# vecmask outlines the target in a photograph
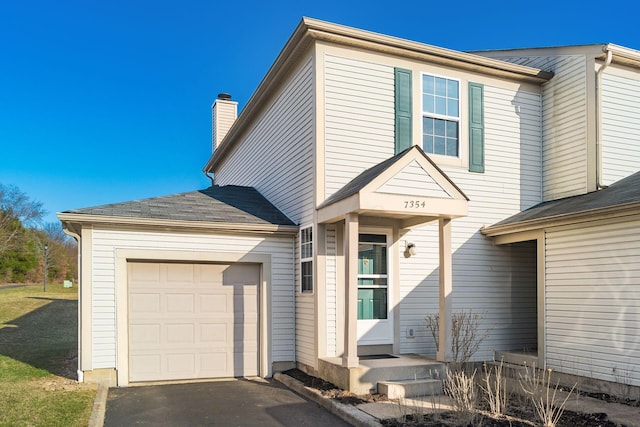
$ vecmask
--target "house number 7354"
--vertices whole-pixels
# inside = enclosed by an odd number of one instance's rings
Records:
[[[409,209],[413,208],[417,209],[418,208],[423,208],[427,205],[425,201],[413,200],[409,200],[411,201],[404,201],[405,207],[405,209]]]

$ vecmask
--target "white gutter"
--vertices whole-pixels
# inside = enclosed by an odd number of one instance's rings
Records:
[[[69,213],[58,213],[57,216],[63,223],[83,223],[137,227],[151,227],[164,230],[177,229],[185,229],[197,231],[211,231],[224,233],[263,234],[289,234],[294,235],[298,233],[299,227],[294,225],[255,224],[243,223],[214,222],[179,220],[173,220],[153,218],[122,217]]]
[[[606,219],[617,218],[640,214],[640,202],[636,201],[620,205],[591,209],[583,211],[560,214],[513,223],[502,225],[498,225],[480,228],[480,231],[483,235],[491,237],[528,231],[537,230],[566,225],[572,225]]]
[[[604,63],[598,70],[596,76],[596,154],[596,191],[607,187],[601,184],[602,174],[602,97],[601,92],[602,80],[602,76],[606,68],[611,64],[613,57],[613,53],[608,44],[603,49],[606,54],[606,58]]]

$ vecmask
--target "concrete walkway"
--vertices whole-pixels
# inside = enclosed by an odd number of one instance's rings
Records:
[[[360,404],[355,406],[341,404],[335,400],[324,397],[319,391],[306,387],[300,382],[286,375],[276,374],[274,378],[311,400],[315,401],[351,424],[360,427],[382,427],[381,420],[397,418],[410,414],[422,414],[449,411],[453,409],[451,401],[447,396],[432,396],[417,398],[404,399],[400,402],[396,401],[388,401]],[[606,413],[609,420],[617,424],[629,427],[640,426],[640,408],[616,403],[609,403],[589,397],[573,395],[567,400],[565,408],[571,411],[591,414]],[[557,396],[561,401],[565,398],[567,393],[559,391]]]

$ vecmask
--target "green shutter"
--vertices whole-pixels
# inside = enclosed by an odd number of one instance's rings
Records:
[[[395,68],[395,152],[396,154],[408,148],[412,145],[412,74],[410,70]]]
[[[469,98],[469,171],[483,173],[485,169],[484,164],[484,125],[483,102],[483,85],[470,82],[468,94]]]

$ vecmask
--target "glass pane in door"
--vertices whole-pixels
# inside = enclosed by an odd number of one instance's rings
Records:
[[[387,277],[387,250],[386,235],[366,234],[359,234],[358,262],[358,320],[387,319],[388,290]]]

